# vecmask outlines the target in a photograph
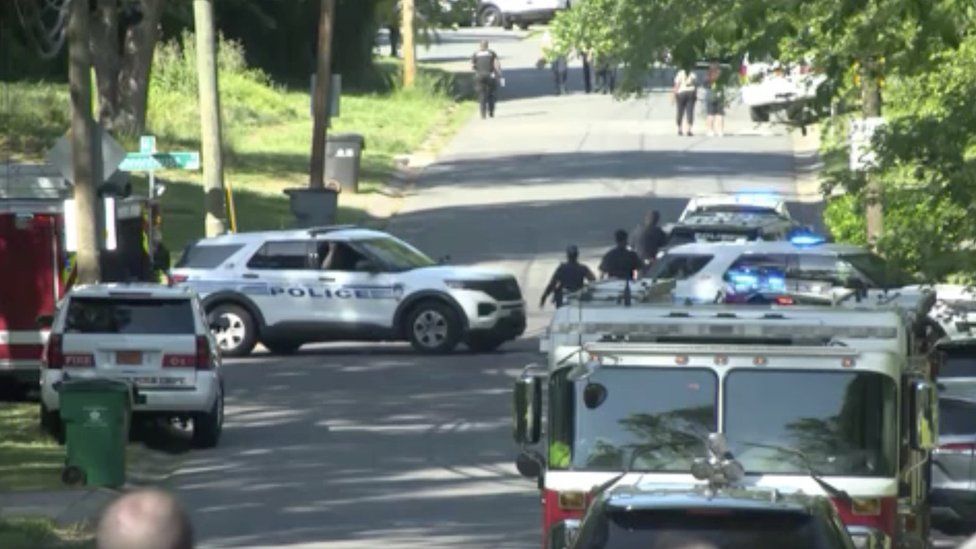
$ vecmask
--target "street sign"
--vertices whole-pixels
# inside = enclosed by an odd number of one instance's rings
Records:
[[[864,171],[877,166],[876,154],[871,145],[872,139],[878,129],[882,127],[885,121],[882,117],[871,117],[859,119],[851,119],[849,137],[850,143],[850,171]]]
[[[328,119],[340,117],[340,105],[342,85],[342,74],[333,74],[330,80],[330,87],[327,100],[329,107]],[[310,112],[314,118],[314,106],[316,74],[311,74],[310,89]]]
[[[101,141],[101,152],[102,160],[101,173],[104,179],[106,180],[116,171],[126,155],[125,151],[119,143],[107,132],[99,126],[94,130]],[[58,139],[52,148],[48,151],[46,159],[48,163],[57,168],[65,180],[73,182],[74,174],[72,160],[73,156],[69,130],[65,135]]]
[[[122,171],[131,172],[152,172],[162,170],[172,170],[176,169],[187,170],[196,170],[200,168],[199,152],[172,152],[142,153],[128,153],[118,168]]]
[[[140,136],[140,153],[147,154],[151,154],[156,152],[156,141],[155,136]]]

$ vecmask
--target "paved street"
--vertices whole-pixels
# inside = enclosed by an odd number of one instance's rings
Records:
[[[373,548],[456,547],[527,548],[538,544],[540,516],[534,485],[515,476],[509,414],[511,381],[524,364],[539,359],[534,338],[529,337],[493,355],[416,356],[406,345],[326,345],[310,347],[288,360],[257,353],[252,359],[227,361],[228,409],[223,441],[217,450],[179,455],[184,464],[173,480],[189,507],[203,546]],[[450,254],[456,262],[499,266],[518,274],[531,309],[530,336],[544,325],[548,313],[536,309],[543,284],[568,243],[578,243],[591,266],[610,243],[613,229],[634,227],[648,208],[660,209],[665,221],[672,221],[689,196],[705,192],[753,190],[788,194],[796,217],[812,223],[818,218],[818,206],[797,195],[793,142],[782,130],[754,129],[740,106],[733,109],[725,138],[706,138],[702,123],[695,138],[676,136],[669,99],[659,90],[645,98],[619,102],[605,96],[582,96],[578,66],[570,76],[577,93],[563,97],[550,96],[550,72],[533,68],[539,46],[531,40],[494,40],[506,70],[507,83],[495,120],[472,119],[410,193],[389,229],[436,256]],[[464,63],[479,34],[451,34],[449,42],[421,54],[448,64]]]

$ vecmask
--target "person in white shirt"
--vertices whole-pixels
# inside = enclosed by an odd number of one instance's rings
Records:
[[[678,71],[675,77],[672,93],[677,108],[676,121],[678,128],[678,134],[692,136],[692,128],[694,120],[694,109],[696,100],[698,83],[697,78],[692,68],[689,67]]]

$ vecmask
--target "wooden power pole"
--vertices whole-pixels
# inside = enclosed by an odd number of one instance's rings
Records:
[[[329,113],[330,108],[329,101],[331,82],[331,74],[332,36],[335,4],[335,0],[322,0],[318,32],[317,57],[317,65],[315,83],[313,91],[313,129],[309,187],[316,189],[324,189],[324,179],[326,144]]]
[[[97,226],[96,186],[99,170],[96,164],[101,158],[96,159],[95,128],[92,116],[91,59],[89,44],[89,2],[85,0],[71,0],[71,6],[68,24],[69,56],[69,84],[71,108],[71,138],[74,194],[77,240],[76,260],[77,264],[77,284],[97,283],[100,279],[100,249]]]
[[[225,201],[223,176],[221,122],[217,74],[215,29],[213,15],[213,0],[194,0],[194,19],[196,38],[197,67],[201,124],[202,163],[205,195],[205,233],[207,237],[216,236],[225,232]]]
[[[883,233],[883,212],[881,183],[876,175],[869,172],[866,176],[866,228],[868,244],[872,247],[876,247],[878,241]],[[862,101],[862,115],[866,118],[881,117],[881,93],[878,76],[874,63],[865,62],[862,66],[862,71],[860,76]]]
[[[415,21],[415,4],[414,0],[402,0],[401,5],[402,24],[401,22],[402,34],[403,70],[403,88],[410,89],[414,87],[416,80],[416,73],[417,69],[416,62],[415,37],[414,23]]]

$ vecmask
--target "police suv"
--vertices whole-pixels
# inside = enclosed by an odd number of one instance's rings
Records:
[[[474,351],[490,351],[522,334],[525,328],[525,306],[516,278],[503,272],[465,267],[440,265],[414,247],[386,233],[346,225],[306,229],[232,234],[201,240],[187,248],[171,274],[174,284],[191,287],[199,293],[211,321],[223,319],[215,335],[224,356],[246,356],[259,341],[272,352],[286,354],[296,351],[303,343],[340,340],[407,340],[419,351],[431,353],[449,352],[461,341]]]
[[[724,242],[767,241],[786,240],[803,227],[792,218],[783,200],[776,197],[753,194],[697,196],[691,199],[676,223],[665,227],[665,231],[668,235],[667,248],[695,242]]]

